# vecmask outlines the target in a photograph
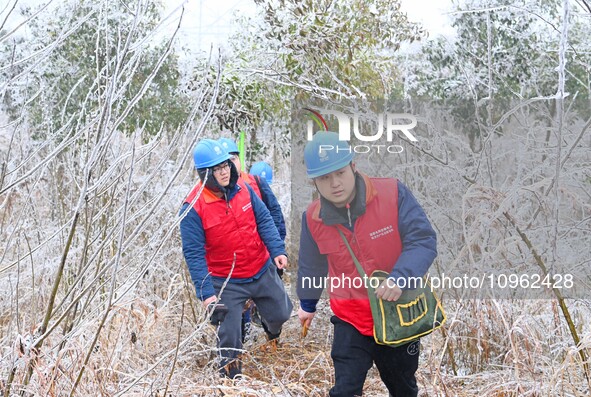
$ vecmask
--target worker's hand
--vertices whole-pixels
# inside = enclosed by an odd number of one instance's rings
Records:
[[[304,327],[309,328],[315,315],[315,312],[312,313],[304,311],[301,307],[298,310],[298,317],[300,321],[302,327]]]
[[[217,297],[214,295],[202,301],[203,306],[207,308],[208,307],[210,303],[215,302],[217,301]]]
[[[402,291],[396,284],[393,278],[387,278],[380,284],[376,290],[375,289],[377,298],[387,301],[395,301],[399,299],[402,293]]]
[[[215,303],[219,301],[215,295],[214,295],[202,301],[203,306],[207,309],[205,315],[209,320],[212,325],[216,326],[220,324],[224,320],[228,310],[226,306],[220,303]]]
[[[283,269],[287,267],[288,265],[288,261],[286,256],[284,255],[280,255],[274,258],[274,262],[278,269]]]
[[[217,326],[224,321],[225,317],[229,310],[223,303],[213,302],[208,305],[207,311],[210,321],[211,325]]]

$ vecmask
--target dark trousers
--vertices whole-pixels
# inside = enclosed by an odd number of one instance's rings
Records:
[[[286,291],[283,283],[277,274],[275,265],[271,264],[267,270],[257,279],[247,283],[234,283],[228,282],[220,294],[224,281],[217,279],[212,280],[214,287],[220,301],[228,307],[228,312],[218,328],[218,345],[220,356],[220,372],[224,375],[232,378],[241,372],[241,367],[239,356],[242,350],[242,330],[241,323],[244,305],[248,299],[252,299],[258,308],[268,330],[274,334],[279,334],[284,323],[289,320],[293,306]]]
[[[330,397],[344,397],[361,396],[367,373],[375,362],[378,371],[391,396],[398,397],[416,397],[418,393],[418,387],[416,383],[415,374],[418,366],[420,342],[417,341],[397,347],[378,345],[372,337],[363,335],[350,324],[341,320],[335,316],[330,319],[334,326],[334,337],[331,354],[333,360],[335,372],[335,384],[329,392]]]

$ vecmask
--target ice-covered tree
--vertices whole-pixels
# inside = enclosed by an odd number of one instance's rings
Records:
[[[556,91],[556,68],[559,62],[558,53],[561,18],[561,2],[549,1],[538,3],[479,0],[458,3],[453,15],[457,36],[451,39],[441,37],[429,42],[418,56],[420,60],[409,77],[409,89],[415,97],[433,101],[446,106],[453,115],[462,120],[464,132],[471,138],[473,148],[480,147],[484,124],[495,124],[502,118],[506,110],[521,101],[533,98],[550,98]],[[585,49],[588,45],[580,38],[589,36],[590,30],[585,18],[575,12],[571,16],[570,25],[571,37],[566,55],[567,79],[565,89],[571,96],[573,110],[582,111],[589,106],[589,66],[591,59]],[[556,115],[555,102],[550,100],[536,102],[534,106],[541,110],[552,120]]]
[[[287,141],[290,112],[294,101],[314,98],[335,99],[339,98],[380,99],[389,97],[392,91],[400,89],[400,72],[393,56],[402,43],[422,39],[426,34],[418,24],[410,22],[401,10],[399,1],[383,0],[362,1],[358,0],[334,1],[256,0],[260,12],[257,18],[241,20],[242,30],[230,42],[231,51],[225,55],[225,70],[216,115],[220,130],[247,131],[250,136],[253,148],[268,146],[269,138],[257,136],[265,123],[271,123],[266,128],[273,131],[274,139],[284,143],[282,153],[289,154]]]
[[[98,2],[82,0],[60,3],[50,12],[32,19],[37,9],[25,8],[22,12],[24,17],[29,19],[27,34],[14,39],[9,37],[2,42],[2,92],[6,111],[14,118],[24,116],[38,138],[43,138],[63,128],[65,133],[68,125],[81,125],[89,118],[96,117],[100,107],[107,101],[111,102],[109,108],[114,113],[125,113],[123,117],[110,127],[129,133],[140,130],[150,136],[163,129],[175,128],[186,118],[187,106],[179,87],[179,73],[176,55],[169,56],[159,63],[161,56],[168,51],[168,43],[155,34],[162,6],[155,2],[138,2],[127,5],[119,2]],[[26,106],[26,113],[21,112]]]

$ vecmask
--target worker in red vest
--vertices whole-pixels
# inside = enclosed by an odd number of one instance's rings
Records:
[[[233,378],[241,373],[240,353],[242,348],[241,325],[242,312],[246,301],[251,298],[256,304],[263,318],[267,338],[276,342],[281,332],[282,326],[289,318],[293,307],[275,268],[285,268],[287,264],[285,245],[279,235],[268,210],[252,188],[238,178],[238,172],[225,149],[215,140],[203,139],[196,146],[193,153],[195,164],[200,180],[184,201],[181,211],[182,220],[180,224],[183,252],[198,297],[211,313],[211,322],[218,327],[220,362],[220,374]]]
[[[281,238],[285,241],[286,231],[285,222],[281,207],[275,195],[269,185],[270,181],[265,177],[261,177],[252,173],[252,167],[250,175],[242,169],[239,157],[240,153],[237,145],[232,139],[226,138],[220,138],[218,141],[228,152],[230,159],[236,167],[241,178],[252,187],[255,192],[262,200],[267,207],[279,232]],[[270,175],[272,179],[272,170]],[[256,170],[258,167],[253,166]],[[265,176],[268,174],[265,171]]]
[[[217,140],[228,153],[232,162],[238,171],[239,177],[246,182],[261,199],[269,211],[282,240],[285,240],[286,234],[286,230],[284,218],[280,205],[276,197],[265,178],[250,174],[242,170],[240,159],[239,157],[240,153],[239,149],[234,140],[227,138],[221,138]],[[249,301],[246,305],[242,319],[242,339],[244,343],[249,332],[251,323],[253,323],[264,328],[265,324],[261,319],[260,313],[253,302]],[[277,268],[278,275],[283,278],[283,269]]]
[[[353,161],[354,152],[346,141],[340,141],[335,132],[317,132],[305,148],[304,157],[308,177],[312,179],[320,197],[309,205],[302,218],[299,255],[297,291],[300,300],[299,319],[303,326],[309,327],[315,315],[317,302],[324,287],[328,289],[334,329],[334,337],[331,354],[335,372],[335,383],[328,394],[333,397],[361,395],[368,370],[375,364],[384,383],[392,396],[417,396],[418,390],[415,375],[418,366],[420,341],[416,341],[397,347],[376,344],[373,335],[373,322],[367,289],[339,232],[344,235],[367,274],[379,269],[390,273],[390,277],[375,290],[378,298],[395,302],[409,284],[405,281],[425,275],[436,256],[436,235],[425,213],[406,186],[395,178],[371,178],[358,171]]]

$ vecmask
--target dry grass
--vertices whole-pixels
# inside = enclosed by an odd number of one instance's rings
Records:
[[[326,396],[333,382],[333,372],[330,354],[332,327],[329,321],[330,311],[327,305],[321,303],[318,314],[306,338],[302,338],[297,317],[293,317],[285,326],[279,346],[275,347],[267,343],[261,329],[254,327],[245,346],[243,376],[235,381],[218,378],[215,360],[215,329],[202,320],[201,308],[180,281],[156,292],[151,301],[139,297],[119,303],[112,309],[75,395],[163,397],[165,389],[168,396]],[[586,396],[589,392],[576,349],[572,348],[567,330],[550,301],[480,301],[466,302],[446,301],[449,318],[444,335],[441,331],[423,339],[420,368],[417,376],[422,396]],[[67,396],[70,391],[97,323],[91,316],[75,327],[74,331],[65,338],[60,334],[54,334],[38,352],[28,350],[32,336],[29,332],[16,336],[10,346],[4,346],[1,377],[5,388],[12,362],[17,365],[10,395],[16,395],[24,378],[24,369],[31,360],[36,360],[31,381],[26,389],[31,395],[48,396]],[[364,396],[383,396],[386,392],[375,368],[369,372],[364,391]],[[576,316],[588,316],[590,310],[585,303],[571,305]],[[580,329],[586,349],[591,346],[589,325]]]
[[[279,346],[275,348],[267,343],[262,330],[254,326],[244,347],[243,376],[235,381],[220,378],[217,373],[214,328],[204,321],[201,306],[186,283],[188,276],[179,264],[180,273],[163,280],[160,271],[153,271],[136,287],[135,298],[120,300],[111,309],[75,395],[154,397],[175,396],[326,396],[333,382],[333,371],[330,353],[332,339],[331,312],[325,300],[320,302],[318,314],[307,336],[303,339],[296,315],[286,323]],[[448,299],[444,302],[449,317],[445,329],[423,339],[420,366],[417,376],[422,396],[475,396],[490,397],[513,396],[589,396],[589,386],[583,374],[580,358],[555,302],[551,300],[489,300],[457,301]],[[20,334],[14,319],[3,318],[0,396],[5,394],[7,384],[11,383],[11,397],[26,389],[25,395],[46,396],[68,396],[79,372],[91,339],[98,326],[98,311],[86,311],[68,332],[56,330],[39,350],[32,349],[32,341],[39,331],[25,320],[33,315],[25,311],[28,301],[22,300]],[[569,305],[580,328],[583,348],[591,349],[591,333],[588,319],[591,312],[587,301],[570,301]],[[364,396],[384,396],[386,391],[375,368],[369,373],[364,390]],[[25,387],[26,366],[34,361],[34,370],[29,384]],[[92,305],[101,308],[100,298]],[[14,379],[9,379],[14,368]]]
[[[286,325],[277,351],[266,345],[262,330],[256,328],[245,346],[243,378],[235,381],[220,379],[216,369],[215,330],[205,322],[182,257],[178,235],[178,206],[196,178],[190,171],[177,175],[163,164],[178,164],[178,169],[188,169],[190,142],[173,143],[164,139],[145,151],[137,177],[132,189],[112,184],[112,178],[102,178],[83,210],[58,290],[42,346],[37,344],[62,254],[70,222],[71,204],[80,196],[75,183],[64,184],[61,178],[32,180],[0,199],[0,292],[0,396],[149,396],[325,396],[333,383],[330,312],[324,300],[308,336],[302,340],[297,318],[292,318]],[[461,300],[448,293],[444,298],[448,319],[445,329],[423,339],[420,366],[417,376],[422,396],[566,396],[581,397],[590,395],[590,386],[584,374],[579,349],[591,350],[590,301],[570,299],[567,304],[581,342],[577,348],[555,297],[549,294],[546,299]],[[465,265],[472,272],[483,274],[495,267],[525,271],[533,264],[531,255],[497,208],[511,207],[492,192],[474,189],[464,195],[465,207],[430,203],[428,196],[419,199],[430,205],[434,224],[441,230],[440,255],[433,271],[440,265]],[[561,240],[563,250],[589,256],[582,248],[589,237],[576,227]],[[384,396],[386,392],[375,369],[370,372],[364,389],[366,396]],[[116,144],[109,142],[114,158],[125,157],[132,142],[120,136]],[[527,232],[536,238],[536,246],[541,253],[547,240],[546,228],[535,225]],[[121,216],[126,191],[134,193],[126,224]],[[176,147],[186,148],[186,157],[163,158]],[[119,166],[119,180],[126,181],[131,164]],[[53,185],[60,188],[44,201],[36,196],[50,190]],[[297,234],[297,216],[291,216],[291,233]],[[459,221],[450,223],[447,216],[454,209]],[[292,244],[290,258],[297,258],[297,244]],[[516,200],[516,209],[534,207]],[[108,158],[103,169],[117,163]],[[287,276],[295,274],[295,259]],[[440,196],[454,198],[446,189]],[[66,158],[69,169],[78,169]],[[577,269],[583,274],[585,261]],[[168,192],[161,189],[171,181]],[[589,208],[580,210],[587,217]],[[72,391],[79,375],[79,385]]]

